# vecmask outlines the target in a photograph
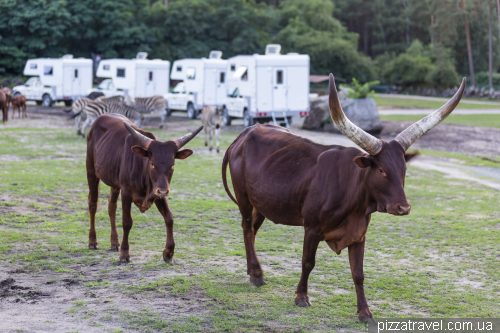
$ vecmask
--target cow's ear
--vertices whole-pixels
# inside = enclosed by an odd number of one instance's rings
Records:
[[[355,163],[358,167],[363,169],[368,167],[372,165],[372,158],[368,156],[358,156],[353,159],[354,165]]]
[[[148,151],[143,148],[139,146],[135,145],[136,146],[132,146],[131,149],[136,155],[140,157],[147,158],[149,157]]]
[[[185,159],[194,153],[193,152],[193,151],[189,149],[183,149],[185,150],[178,151],[176,154],[175,158],[178,159]]]
[[[408,162],[416,156],[420,154],[417,153],[406,153],[404,156],[406,162]]]

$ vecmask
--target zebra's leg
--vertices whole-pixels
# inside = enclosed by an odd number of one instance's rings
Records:
[[[207,126],[204,127],[205,135],[205,146],[208,146],[208,138],[207,140],[208,136],[208,131]]]
[[[216,145],[216,150],[218,154],[220,152],[219,148],[220,136],[220,131],[221,131],[219,123],[218,125],[217,123],[215,131]]]
[[[209,147],[209,151],[212,151],[213,149],[213,139],[214,129],[212,128],[210,128],[208,132],[209,132],[209,141],[210,145]]]
[[[161,123],[159,128],[162,129],[164,127],[164,123],[168,113],[167,109],[165,109],[161,114]]]
[[[85,138],[85,131],[88,125],[93,123],[93,119],[88,115],[87,114],[87,118],[82,127],[81,132],[82,137]]]
[[[81,135],[80,125],[81,119],[81,113],[75,117],[75,127],[77,130],[77,135]]]

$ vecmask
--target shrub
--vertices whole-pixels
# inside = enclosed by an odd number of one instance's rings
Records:
[[[375,93],[374,91],[370,89],[370,87],[376,85],[380,84],[380,82],[378,81],[374,81],[368,82],[362,85],[358,82],[356,78],[353,78],[353,81],[351,85],[341,85],[349,89],[347,96],[348,98],[357,99],[361,99],[365,98],[370,97]]]

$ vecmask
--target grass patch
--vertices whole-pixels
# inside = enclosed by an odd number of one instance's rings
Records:
[[[468,115],[456,114],[457,115],[451,114],[442,122],[445,123],[466,126],[475,126],[495,128],[500,128],[500,114],[472,114]],[[418,121],[424,117],[423,115],[380,115],[381,120],[400,121],[407,121],[414,122]]]
[[[144,214],[132,207],[134,223],[130,236],[131,265],[118,264],[118,253],[108,251],[110,230],[107,209],[108,187],[101,183],[96,225],[100,250],[88,251],[87,187],[85,173],[85,140],[76,140],[72,129],[58,130],[56,134],[40,135],[38,128],[10,131],[10,139],[0,136],[0,147],[12,154],[31,157],[12,161],[0,161],[0,193],[9,198],[0,219],[0,265],[24,267],[34,273],[49,271],[62,278],[71,275],[91,291],[114,293],[117,298],[107,295],[99,301],[120,308],[101,310],[88,298],[74,302],[69,313],[77,320],[88,320],[106,326],[117,322],[124,327],[112,329],[125,331],[132,329],[148,332],[223,332],[316,332],[335,331],[356,332],[366,330],[356,317],[356,296],[345,250],[338,256],[324,243],[320,244],[309,284],[313,307],[305,309],[294,306],[294,293],[300,276],[303,230],[265,221],[256,238],[256,250],[264,268],[267,285],[257,289],[248,282],[240,217],[236,205],[229,200],[222,185],[220,171],[223,154],[208,154],[201,134],[187,146],[195,151],[194,155],[176,164],[169,204],[173,213],[176,248],[173,265],[164,263],[161,256],[165,243],[165,227],[163,219],[154,206]],[[409,165],[406,193],[412,205],[411,215],[403,217],[374,213],[367,237],[365,257],[365,287],[367,299],[376,317],[498,317],[500,238],[499,192],[473,183],[444,177],[440,173],[420,170]],[[45,147],[46,153],[57,158],[46,159],[30,147],[18,146],[19,152],[4,147],[5,139],[14,142],[21,137]],[[422,153],[456,158],[472,165],[496,166],[495,162],[459,154],[439,153],[426,150]],[[225,149],[239,133],[222,132],[220,148]],[[186,133],[154,130],[160,139],[176,138]],[[75,265],[96,268],[96,276],[80,275]],[[120,300],[136,297],[142,301],[126,309]],[[121,238],[121,205],[120,201],[117,216],[118,231]],[[148,305],[153,302],[169,305],[167,309]],[[69,142],[69,151],[61,150],[65,142]],[[70,154],[72,158],[58,158]]]
[[[438,109],[446,103],[446,100],[440,101],[430,100],[411,98],[389,97],[383,97],[376,95],[374,98],[378,106],[386,106],[406,108],[423,108]],[[500,103],[496,105],[473,103],[459,103],[456,108],[459,109],[500,109]]]

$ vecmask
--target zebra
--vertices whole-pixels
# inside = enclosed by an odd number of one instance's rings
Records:
[[[221,110],[215,106],[203,106],[201,120],[205,130],[205,146],[209,145],[207,141],[207,136],[209,137],[210,145],[209,151],[212,151],[213,147],[213,142],[214,132],[215,130],[216,150],[219,154],[219,145],[221,126],[222,121]]]
[[[72,118],[76,119],[75,120],[75,126],[77,130],[77,135],[81,135],[80,126],[80,124],[82,120],[86,120],[86,114],[87,113],[83,112],[84,108],[88,103],[93,102],[90,98],[84,97],[78,99],[72,103],[72,110],[73,114]]]
[[[130,119],[136,125],[140,124],[142,115],[137,111],[135,107],[123,104],[102,102],[96,101],[87,104],[84,108],[84,112],[86,113],[87,119],[82,127],[81,134],[85,138],[85,130],[88,125],[93,123],[100,115],[111,113],[121,114]]]
[[[165,119],[169,113],[167,100],[163,97],[159,95],[146,98],[135,98],[134,103],[137,110],[139,112],[142,114],[146,113],[159,112],[161,116],[161,123],[160,128],[163,128]]]
[[[124,104],[125,100],[123,96],[115,96],[107,98],[103,95],[98,97],[94,100],[87,97],[84,97],[76,100],[72,105],[72,110],[73,114],[72,118],[75,118],[75,126],[77,130],[77,135],[83,135],[84,132],[80,129],[82,121],[86,121],[88,113],[84,112],[84,108],[90,103],[97,102],[95,101],[100,101],[106,104]]]

